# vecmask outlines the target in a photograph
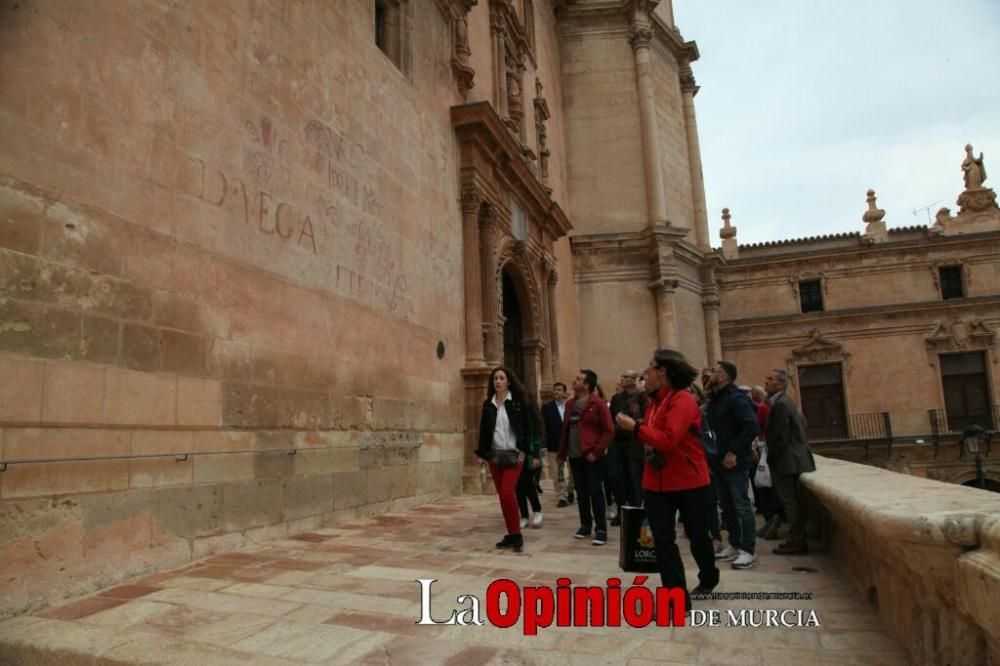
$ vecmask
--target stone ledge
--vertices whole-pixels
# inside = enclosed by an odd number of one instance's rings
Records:
[[[817,505],[822,534],[846,572],[876,606],[887,628],[908,648],[914,663],[986,663],[986,659],[1000,660],[1000,618],[996,600],[1000,594],[1000,495],[972,488],[909,476],[871,467],[817,456],[817,472],[802,476],[802,484]]]

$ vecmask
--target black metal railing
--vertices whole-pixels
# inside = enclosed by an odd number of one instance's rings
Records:
[[[971,425],[976,424],[989,431],[995,430],[1000,418],[1000,405],[986,406],[981,410],[958,413],[954,412],[949,413],[947,409],[932,409],[927,411],[932,435],[937,436],[953,434],[961,435],[965,428]]]
[[[893,440],[893,432],[890,412],[874,412],[848,415],[845,422],[836,424],[809,426],[808,431],[810,444],[814,444],[822,446],[864,446],[867,459],[870,446],[874,444],[886,443],[890,454]]]

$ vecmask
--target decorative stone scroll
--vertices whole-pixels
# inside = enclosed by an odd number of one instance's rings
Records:
[[[549,174],[548,169],[548,161],[551,153],[547,145],[547,133],[546,122],[550,117],[550,111],[546,100],[543,96],[543,86],[540,79],[535,80],[536,94],[534,101],[536,136],[538,151],[538,175],[546,190],[551,194],[552,190],[548,183]]]
[[[926,346],[932,357],[930,365],[936,365],[937,355],[941,353],[951,353],[969,351],[983,351],[995,348],[996,340],[996,334],[981,319],[963,319],[957,315],[947,320],[939,320],[934,323],[933,328],[925,340]]]
[[[467,13],[478,3],[478,0],[436,0],[439,9],[448,21],[452,37],[452,54],[450,62],[458,90],[463,99],[467,98],[468,93],[474,86],[475,70],[469,64],[471,50],[469,42]]]
[[[845,378],[849,380],[851,373],[850,354],[844,351],[843,345],[839,343],[824,337],[818,329],[812,329],[809,334],[808,342],[799,347],[792,349],[791,356],[787,359],[789,368],[793,369],[802,365],[811,365],[829,363],[841,363]]]

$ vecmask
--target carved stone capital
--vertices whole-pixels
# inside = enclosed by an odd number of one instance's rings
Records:
[[[679,69],[679,78],[682,92],[685,93],[695,94],[699,90],[692,70],[690,66],[686,66]]]
[[[462,191],[461,198],[461,208],[463,213],[477,213],[483,200],[481,194],[476,190],[472,188],[467,188]]]
[[[633,49],[637,50],[641,48],[648,48],[652,41],[653,35],[653,31],[650,26],[643,23],[633,23],[630,29],[628,40]]]
[[[675,279],[660,278],[650,282],[647,286],[652,291],[657,294],[673,294],[678,285],[678,281]]]

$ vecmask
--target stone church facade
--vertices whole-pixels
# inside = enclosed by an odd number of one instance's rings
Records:
[[[542,395],[587,363],[607,378],[636,362],[637,352],[616,345],[605,322],[626,319],[643,331],[641,358],[657,344],[678,344],[699,357],[719,341],[711,332],[719,298],[704,279],[718,263],[709,247],[693,104],[695,47],[675,29],[669,1],[457,0],[241,1],[204,3],[5,3],[0,11],[0,43],[5,59],[0,105],[0,494],[3,612],[17,612],[128,577],[256,540],[483,487],[471,452],[490,366],[505,361]]]
[[[540,396],[584,366],[595,368],[608,389],[623,369],[643,364],[655,346],[678,346],[698,365],[730,355],[752,375],[788,360],[827,354],[860,379],[864,327],[849,323],[851,308],[888,306],[893,288],[814,321],[799,320],[788,276],[823,271],[830,294],[858,288],[849,273],[862,263],[875,279],[886,279],[879,248],[929,286],[935,264],[969,252],[966,304],[948,311],[929,305],[876,316],[921,344],[983,351],[994,397],[996,308],[983,296],[997,281],[993,234],[944,233],[924,243],[920,231],[890,232],[882,245],[849,247],[823,241],[725,253],[711,249],[694,106],[696,45],[680,36],[668,0],[231,0],[205,3],[4,3],[0,9],[0,325],[0,613],[20,612],[159,568],[257,541],[461,492],[485,491],[472,452],[490,367],[505,362]],[[941,330],[925,334],[917,320],[930,312]],[[746,282],[764,285],[750,302],[739,295]],[[777,342],[767,316],[788,326]]]

